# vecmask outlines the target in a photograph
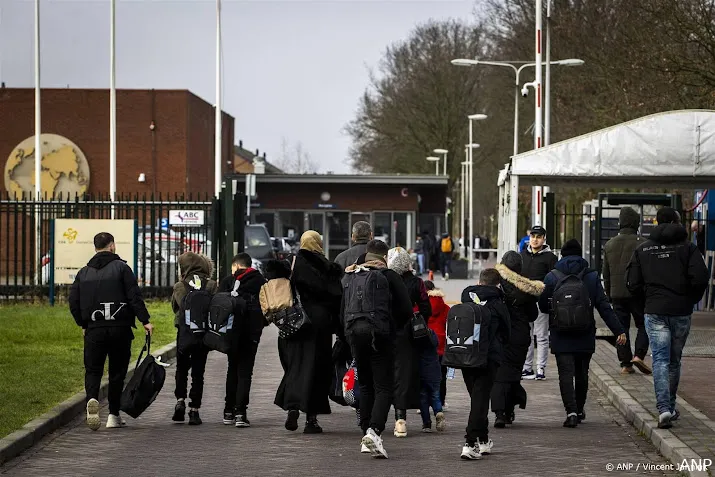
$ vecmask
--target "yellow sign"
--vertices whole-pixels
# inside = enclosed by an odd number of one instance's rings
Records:
[[[88,162],[85,156],[78,146],[68,139],[54,134],[41,134],[40,138],[42,146],[41,175],[42,194],[51,197],[82,195],[88,191],[90,175]],[[20,143],[10,154],[5,166],[4,176],[6,191],[21,197],[22,193],[34,195],[35,179],[34,167],[35,163],[34,136],[31,136]]]
[[[111,233],[115,237],[116,253],[133,269],[135,265],[136,229],[134,220],[78,219],[55,219],[54,231],[55,235],[54,252],[54,283],[59,284],[72,284],[78,271],[85,266],[95,254],[94,243],[94,238],[98,233],[105,232]]]

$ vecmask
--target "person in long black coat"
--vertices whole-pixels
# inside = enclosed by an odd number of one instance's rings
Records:
[[[407,409],[420,409],[420,351],[413,341],[411,330],[411,325],[409,321],[403,328],[397,330],[395,346],[395,389],[393,402],[395,410],[395,425],[394,436],[399,437],[407,437]],[[402,277],[408,291],[412,306],[424,317],[426,323],[432,313],[431,306],[423,280],[415,275],[411,269],[412,262],[408,252],[400,246],[388,252],[388,268],[392,269]]]
[[[311,323],[289,339],[278,338],[279,359],[285,372],[275,397],[275,404],[288,412],[285,428],[292,431],[297,430],[300,411],[306,414],[305,434],[311,434],[323,432],[317,421],[317,414],[330,414],[329,393],[332,376],[332,338],[339,319],[342,291],[341,279],[342,271],[340,266],[327,260],[323,253],[322,240],[318,232],[306,231],[301,238],[300,249],[295,257],[291,281],[297,290],[306,313]],[[271,278],[290,275],[290,263],[278,265],[274,263],[268,267]]]
[[[522,256],[516,252],[510,251],[503,256],[501,264],[495,266],[502,278],[501,285],[511,320],[511,337],[509,343],[504,347],[502,363],[497,372],[491,395],[491,409],[496,414],[494,427],[501,428],[513,423],[515,416],[515,409],[517,405],[522,409],[526,408],[527,394],[521,383],[522,368],[529,346],[531,337],[530,324],[538,318],[537,300],[546,286],[541,282],[527,279],[520,274],[522,266]]]

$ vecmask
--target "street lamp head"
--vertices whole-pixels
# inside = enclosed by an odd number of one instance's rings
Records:
[[[469,161],[465,161],[460,164],[464,166],[470,165],[470,162]]]
[[[558,65],[563,66],[580,66],[584,64],[584,60],[579,59],[575,59],[571,58],[573,59],[569,59],[559,60],[557,63]]]
[[[451,64],[457,66],[475,66],[479,64],[479,60],[467,59],[453,59],[455,60],[451,60]]]
[[[426,158],[429,161],[435,162],[436,161],[440,161],[440,158],[438,157],[431,156]]]
[[[480,147],[480,144],[474,143],[472,144],[467,144],[466,143],[465,148],[470,148],[470,145],[472,149],[476,149]]]
[[[469,115],[468,118],[470,120],[484,120],[488,118],[488,116],[484,114],[472,114],[474,115]]]
[[[447,154],[448,152],[448,150],[444,149],[436,149],[432,152],[439,154]]]

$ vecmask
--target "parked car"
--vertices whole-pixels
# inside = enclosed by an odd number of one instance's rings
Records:
[[[259,262],[263,265],[270,260],[276,259],[277,255],[273,246],[270,235],[264,225],[254,224],[250,224],[245,227],[245,242],[244,251],[250,255],[254,260]],[[261,272],[263,267],[261,265]]]
[[[278,259],[284,259],[288,257],[293,251],[286,238],[281,238],[271,237],[271,241],[275,252]]]

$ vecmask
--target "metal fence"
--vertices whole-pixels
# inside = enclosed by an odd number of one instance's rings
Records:
[[[51,240],[51,230],[53,219],[110,219],[114,208],[114,219],[135,219],[137,224],[137,264],[135,272],[146,297],[169,297],[177,277],[179,255],[188,250],[203,253],[214,258],[216,246],[212,248],[212,225],[218,209],[218,201],[208,195],[141,196],[135,195],[121,195],[112,203],[107,196],[59,197],[36,200],[31,197],[19,197],[3,193],[0,197],[0,301],[30,301],[48,299],[50,290],[50,263],[54,245]],[[203,211],[205,219],[203,225],[187,228],[169,227],[169,215],[171,210],[186,210]],[[55,289],[60,300],[68,294],[67,286]]]

